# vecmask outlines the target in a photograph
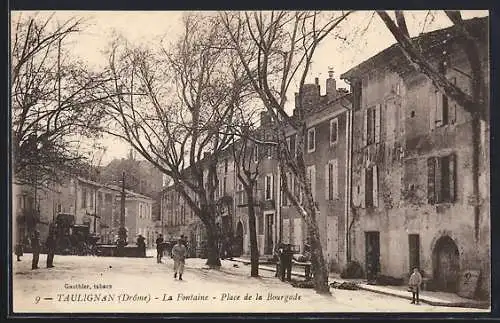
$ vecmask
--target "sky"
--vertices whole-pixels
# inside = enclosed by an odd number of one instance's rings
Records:
[[[13,24],[20,15],[31,15],[35,14],[41,16],[55,13],[56,20],[63,20],[73,17],[82,17],[86,22],[86,27],[83,32],[71,41],[71,50],[73,54],[84,60],[89,64],[98,66],[105,63],[105,57],[103,53],[113,35],[117,33],[122,35],[134,44],[157,46],[162,39],[167,42],[179,35],[182,29],[181,25],[182,11],[67,11],[45,12],[19,12],[13,11],[10,16]],[[338,38],[333,35],[326,38],[319,47],[312,61],[312,66],[306,82],[311,83],[318,77],[323,95],[329,68],[333,68],[338,87],[344,87],[349,89],[348,85],[339,79],[339,75],[393,44],[395,40],[378,16],[372,11],[357,11],[340,25],[340,31],[344,37]],[[418,11],[406,11],[408,28],[411,36],[415,36],[420,33],[448,27],[452,24],[442,11]],[[106,137],[100,143],[108,148],[100,161],[103,166],[113,159],[125,157],[130,149],[128,145],[114,138]],[[488,16],[488,11],[461,11],[464,19]],[[293,92],[297,91],[295,84],[290,90],[289,97],[289,102],[293,102]]]

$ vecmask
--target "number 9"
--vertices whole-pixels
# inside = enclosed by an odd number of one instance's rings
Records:
[[[41,298],[39,297],[41,296],[36,296],[35,299],[35,304],[38,304]]]

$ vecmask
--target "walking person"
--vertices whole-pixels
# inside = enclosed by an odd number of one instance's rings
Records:
[[[40,239],[40,232],[37,230],[35,230],[31,239],[31,246],[33,255],[32,262],[32,270],[40,268],[38,266],[38,265],[40,250],[41,246]]]
[[[179,238],[177,243],[172,249],[172,255],[174,262],[174,278],[177,278],[177,274],[179,278],[179,280],[182,280],[182,276],[184,269],[185,260],[187,251],[186,247],[183,243],[183,239]]]
[[[56,243],[56,239],[55,232],[51,229],[48,236],[46,241],[47,253],[47,259],[46,264],[47,268],[54,268],[53,261],[55,253]]]
[[[163,255],[164,249],[164,239],[161,232],[156,240],[157,258],[157,263],[161,263],[161,260]]]
[[[422,276],[418,269],[419,268],[414,268],[412,273],[409,279],[409,289],[412,293],[412,300],[411,304],[419,304],[419,294],[420,286],[422,282]]]

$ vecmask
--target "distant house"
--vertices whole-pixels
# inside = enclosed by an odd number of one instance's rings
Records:
[[[120,223],[120,205],[121,187],[114,185],[108,185],[86,179],[82,177],[70,177],[60,184],[53,184],[48,188],[34,188],[30,186],[14,186],[15,197],[13,201],[15,232],[15,242],[31,234],[34,229],[40,230],[42,240],[47,238],[49,225],[54,222],[58,214],[63,213],[73,215],[73,222],[78,225],[85,225],[89,227],[89,232],[101,237],[99,242],[108,243],[115,243]],[[129,230],[129,243],[135,243],[136,235],[141,234],[147,239],[148,246],[153,247],[154,223],[152,216],[153,199],[126,189],[126,226]]]

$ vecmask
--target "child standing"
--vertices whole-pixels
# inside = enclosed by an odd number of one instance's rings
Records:
[[[411,304],[419,304],[419,294],[420,286],[422,282],[422,276],[419,271],[418,268],[414,268],[412,273],[409,279],[409,289],[412,293],[412,300]]]

